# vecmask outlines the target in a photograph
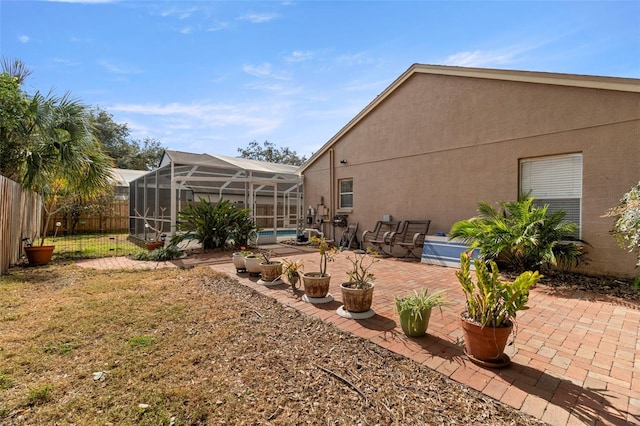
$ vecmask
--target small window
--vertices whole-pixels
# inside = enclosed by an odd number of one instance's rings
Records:
[[[520,193],[534,197],[534,204],[539,206],[548,205],[548,212],[552,213],[561,210],[566,213],[565,220],[578,224],[578,232],[576,238],[580,236],[581,216],[582,181],[582,154],[573,154],[551,157],[520,160]]]
[[[339,187],[340,191],[339,198],[339,209],[348,209],[353,208],[353,179],[349,178],[350,179],[345,179],[339,180]]]

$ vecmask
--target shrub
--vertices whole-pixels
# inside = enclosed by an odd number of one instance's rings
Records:
[[[471,278],[470,265],[470,256],[466,253],[462,253],[460,259],[461,269],[455,272],[466,298],[465,317],[470,320],[482,326],[499,327],[506,326],[515,319],[517,311],[529,309],[526,305],[528,301],[529,289],[537,283],[541,277],[538,272],[527,271],[518,276],[514,282],[500,281],[499,276],[499,271],[495,262],[489,262],[489,267],[483,262],[473,261],[476,268],[475,274],[477,279],[475,285]]]
[[[175,259],[180,257],[184,253],[177,246],[173,244],[169,244],[168,246],[155,249],[151,252],[147,251],[141,251],[134,255],[133,259],[137,260],[148,261],[165,261]]]
[[[500,203],[500,211],[483,201],[478,204],[478,216],[455,223],[450,232],[450,238],[458,238],[470,244],[470,248],[480,248],[480,259],[487,261],[500,261],[518,271],[537,270],[558,265],[569,267],[576,265],[582,260],[584,241],[575,239],[577,225],[565,220],[565,212],[561,211],[548,213],[548,204],[541,207],[533,205],[534,198],[520,197],[517,201]]]
[[[242,239],[258,231],[250,217],[248,209],[238,209],[228,200],[222,200],[216,203],[210,202],[200,197],[198,203],[189,203],[179,214],[178,230],[184,232],[173,237],[171,241],[173,245],[184,240],[193,238],[200,242],[205,250],[225,247],[228,239],[232,235]],[[245,244],[237,243],[238,246],[245,245]]]
[[[640,182],[622,197],[618,205],[607,212],[604,217],[615,217],[616,219],[614,223],[612,233],[621,247],[626,249],[630,252],[637,251],[637,266],[640,266]]]

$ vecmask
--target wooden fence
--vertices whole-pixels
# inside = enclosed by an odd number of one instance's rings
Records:
[[[129,231],[129,200],[114,200],[105,213],[97,215],[93,214],[85,215],[80,216],[74,225],[73,219],[67,215],[61,214],[56,214],[51,218],[47,235],[53,235],[56,230],[56,223],[61,225],[57,231],[59,235],[75,234],[82,233],[116,233]]]
[[[22,239],[26,237],[34,239],[38,237],[42,218],[42,200],[38,194],[23,190],[19,184],[0,175],[0,275],[5,274],[10,266],[18,262],[22,246]]]

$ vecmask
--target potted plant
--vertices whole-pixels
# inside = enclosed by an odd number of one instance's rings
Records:
[[[365,312],[370,310],[372,303],[375,276],[370,270],[371,266],[379,260],[369,252],[359,253],[354,252],[353,256],[348,257],[352,265],[352,270],[347,272],[350,281],[341,284],[341,288],[343,303],[343,309],[350,312],[357,313]]]
[[[320,272],[306,272],[301,274],[304,287],[305,295],[311,298],[323,298],[327,296],[329,290],[330,280],[331,276],[327,272],[327,264],[335,259],[336,249],[331,247],[328,241],[323,237],[312,236],[309,241],[317,246],[320,257]]]
[[[153,227],[148,219],[149,208],[147,208],[143,217],[136,209],[134,209],[135,215],[144,220],[145,234],[145,246],[149,252],[164,247],[165,244],[166,234],[163,233],[164,221],[160,219],[160,223],[158,227],[158,218],[153,218],[154,223]],[[161,217],[164,217],[164,213],[167,207],[160,207]]]
[[[245,263],[246,271],[251,275],[259,275],[261,272],[261,268],[260,264],[263,262],[263,255],[260,253],[254,254],[252,253],[245,256]]]
[[[237,272],[246,272],[246,265],[245,258],[249,255],[254,253],[248,250],[247,251],[245,247],[241,247],[241,251],[232,253],[232,261],[235,267]]]
[[[273,283],[279,279],[282,274],[283,267],[283,263],[280,261],[272,261],[271,259],[272,251],[266,251],[262,253],[263,260],[260,264],[261,277],[264,282]]]
[[[430,294],[428,289],[424,289],[420,294],[416,291],[412,294],[400,297],[395,297],[394,301],[399,315],[401,327],[404,333],[410,337],[420,337],[425,336],[429,321],[433,307],[438,307],[442,313],[442,306],[448,305],[445,299],[444,290],[437,291]]]
[[[461,322],[465,344],[465,352],[472,362],[489,367],[502,367],[507,365],[511,362],[504,352],[507,340],[512,331],[517,311],[529,309],[526,305],[530,288],[538,282],[541,276],[538,272],[525,271],[512,282],[500,280],[498,266],[491,260],[488,265],[480,261],[474,261],[476,280],[475,284],[471,278],[469,253],[462,253],[460,257],[461,268],[456,274],[466,298],[465,310],[461,315]]]
[[[301,275],[303,274],[302,270],[303,266],[303,262],[301,259],[293,261],[294,260],[283,259],[283,268],[282,275],[291,285],[292,289],[298,288],[300,281]]]

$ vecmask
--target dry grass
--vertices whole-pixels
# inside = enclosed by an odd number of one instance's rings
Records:
[[[283,424],[386,424],[531,425],[540,423],[409,360],[279,304],[206,267],[184,270],[177,269],[140,272],[81,270],[71,265],[16,269],[0,280],[0,424]]]

